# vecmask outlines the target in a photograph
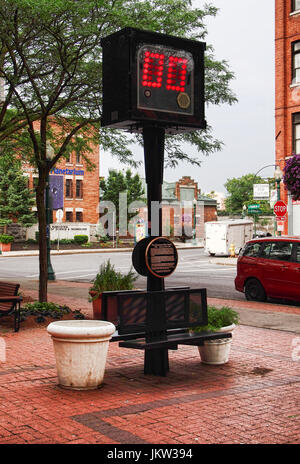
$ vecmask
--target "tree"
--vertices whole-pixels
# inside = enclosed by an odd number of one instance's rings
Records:
[[[127,206],[136,201],[145,202],[144,193],[145,193],[140,176],[137,174],[133,175],[129,168],[124,175],[122,171],[110,170],[107,180],[104,179],[100,181],[101,196],[100,201],[109,201],[113,203],[116,209],[116,223],[118,229],[120,220],[120,193],[127,193]],[[136,213],[127,213],[127,221],[134,217]]]
[[[249,204],[253,203],[253,184],[261,183],[265,183],[264,179],[253,174],[248,174],[238,178],[228,179],[224,186],[229,194],[229,196],[225,199],[226,211],[231,214],[241,214],[243,210],[244,205],[248,206]],[[268,201],[265,200],[261,201],[255,201],[255,202],[260,204],[260,207],[264,214],[269,214],[272,212]],[[274,187],[274,179],[269,179],[269,183],[271,187]]]
[[[101,82],[101,55],[100,38],[126,26],[131,26],[196,39],[204,40],[207,32],[204,23],[206,17],[215,15],[218,10],[209,4],[200,9],[193,8],[190,0],[37,0],[2,0],[0,7],[0,85],[4,82],[6,93],[0,104],[0,141],[11,140],[19,154],[36,168],[39,174],[36,195],[39,227],[40,273],[39,300],[47,301],[47,277],[46,222],[44,195],[48,173],[61,157],[67,156],[74,149],[79,150],[88,163],[92,143],[98,142],[102,95]],[[193,145],[202,153],[206,155],[220,149],[222,143],[213,137],[210,126],[206,131],[200,131],[168,138],[166,142],[167,164],[174,166],[182,159],[200,165],[200,158],[188,155],[182,143],[187,142]],[[236,100],[229,87],[233,75],[225,61],[219,61],[214,58],[212,48],[208,46],[206,58],[206,101],[211,104],[232,103]],[[129,147],[134,140],[123,133],[107,129],[102,131],[100,140],[103,148],[109,150],[123,162],[136,164]],[[54,149],[54,157],[51,161],[47,159],[47,141]]]
[[[7,154],[0,156],[0,224],[6,226],[12,222],[17,222],[27,228],[37,222],[35,216],[31,208],[35,205],[35,195],[28,187],[27,182],[27,178],[23,176],[20,160],[14,158],[12,154]]]

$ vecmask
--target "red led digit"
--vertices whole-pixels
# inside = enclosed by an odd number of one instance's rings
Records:
[[[157,88],[160,88],[162,84],[163,67],[164,63],[165,55],[148,51],[145,51],[144,58],[142,76],[142,85],[145,86]]]
[[[167,82],[166,89],[168,90],[172,90],[184,92],[185,90],[187,69],[187,59],[174,56],[170,56],[169,59],[168,64],[167,79],[166,84]]]

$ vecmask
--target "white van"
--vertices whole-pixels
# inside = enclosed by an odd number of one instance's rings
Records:
[[[205,222],[205,250],[211,255],[219,255],[230,256],[230,246],[234,244],[235,253],[238,254],[240,250],[248,240],[252,239],[253,231],[253,221],[247,219],[217,221]]]

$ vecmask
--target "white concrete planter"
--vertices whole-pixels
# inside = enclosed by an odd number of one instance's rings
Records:
[[[108,348],[111,337],[115,331],[115,327],[112,323],[104,321],[86,320],[69,320],[52,322],[48,325],[47,330],[52,337],[55,354],[59,385],[64,388],[78,390],[87,390],[99,388],[103,382]]]
[[[198,347],[199,353],[201,358],[201,362],[207,364],[211,364],[215,365],[224,364],[228,362],[232,340],[232,338],[223,338],[225,339],[205,340],[203,345]],[[229,325],[231,326],[224,327],[216,331],[222,333],[231,332],[235,329],[235,324]]]

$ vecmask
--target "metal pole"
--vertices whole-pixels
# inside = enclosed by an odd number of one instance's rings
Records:
[[[151,237],[154,232],[154,222],[155,218],[152,217],[151,212],[152,202],[157,202],[161,203],[162,197],[163,172],[164,162],[164,148],[165,132],[164,128],[152,126],[143,126],[145,169],[147,188],[148,224],[148,236]],[[156,292],[164,290],[164,279],[149,274],[147,277],[147,289],[149,296],[147,306],[147,324],[155,326],[151,339],[154,340],[156,336],[156,327],[160,325],[160,321],[164,322],[165,314],[164,299]],[[145,350],[144,359],[144,374],[165,376],[169,369],[168,349],[153,349],[149,350]],[[159,225],[158,230],[160,237],[162,233],[162,212],[160,207],[159,212]],[[159,336],[160,339],[165,335],[161,332]]]
[[[50,220],[51,212],[50,206],[49,191],[49,173],[48,171],[46,182],[46,226],[47,248],[47,262],[48,276],[48,280],[52,281],[56,280],[55,274],[51,263],[50,252],[51,248],[50,241],[50,228],[51,218]]]
[[[277,201],[281,200],[280,199],[280,184],[281,180],[280,179],[276,179],[277,189]],[[281,231],[278,231],[278,236],[281,236]]]
[[[193,206],[194,210],[193,225],[193,244],[196,245],[196,204],[195,202]]]

